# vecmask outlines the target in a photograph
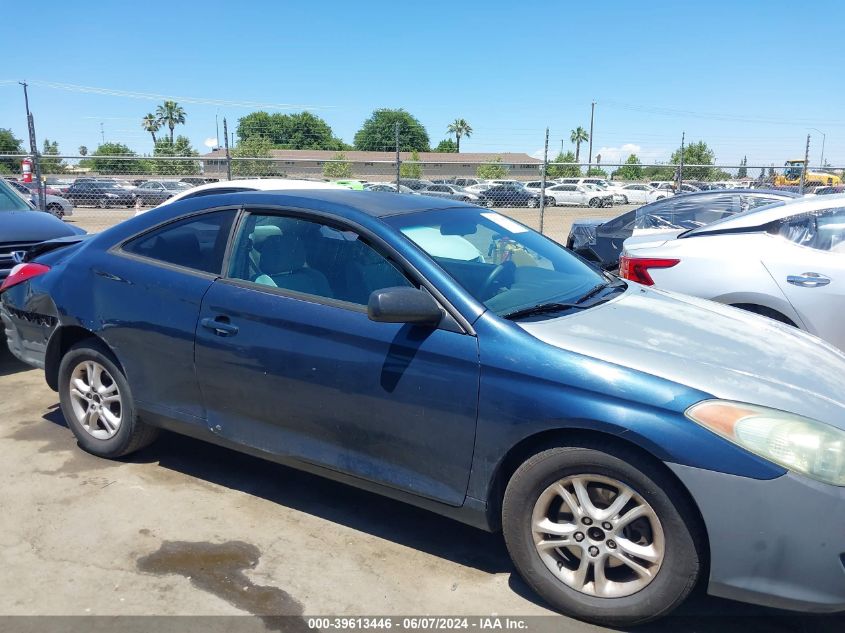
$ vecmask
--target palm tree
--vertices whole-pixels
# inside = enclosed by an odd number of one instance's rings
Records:
[[[149,113],[143,117],[142,121],[142,125],[143,129],[151,134],[153,141],[154,147],[157,141],[156,137],[156,133],[160,128],[160,123],[156,116],[151,113]]]
[[[170,140],[172,144],[174,140],[174,129],[176,124],[185,124],[185,110],[174,101],[170,100],[165,100],[163,104],[157,107],[156,112],[156,116],[157,120],[160,125],[166,125],[170,131]]]
[[[472,127],[468,123],[464,118],[457,119],[447,127],[447,133],[456,135],[456,151],[460,153],[460,141],[462,136],[470,137],[473,131]]]
[[[575,163],[580,162],[580,143],[589,141],[589,135],[586,130],[579,126],[576,129],[571,131],[570,141],[576,145],[576,154]]]

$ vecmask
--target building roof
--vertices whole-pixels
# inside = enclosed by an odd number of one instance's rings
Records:
[[[525,153],[495,152],[474,153],[464,152],[458,153],[418,152],[419,162],[442,163],[479,163],[490,162],[498,160],[506,164],[541,164],[541,160],[532,157]],[[272,149],[270,158],[277,160],[297,160],[324,161],[336,159],[338,152],[333,150],[288,150]],[[395,162],[396,153],[389,151],[379,152],[350,150],[342,152],[346,160],[357,163],[364,162]],[[225,150],[217,149],[200,157],[204,159],[225,159]],[[404,161],[411,161],[411,152],[400,152],[400,158]]]

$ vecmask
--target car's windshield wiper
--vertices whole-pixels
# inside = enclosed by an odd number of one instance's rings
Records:
[[[530,307],[517,310],[501,315],[507,319],[516,319],[553,312],[557,312],[569,309],[585,309],[592,306],[574,303],[552,302],[542,303]]]

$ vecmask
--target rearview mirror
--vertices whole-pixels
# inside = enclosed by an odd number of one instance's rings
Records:
[[[371,293],[368,304],[368,316],[370,320],[378,322],[426,324],[434,326],[440,323],[443,314],[438,304],[427,292],[415,288],[403,287],[393,287],[377,290]]]

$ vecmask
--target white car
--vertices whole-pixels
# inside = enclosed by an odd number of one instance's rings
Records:
[[[480,183],[472,185],[465,187],[466,190],[475,194],[479,194],[493,187],[494,185],[484,182],[486,183]]]
[[[621,193],[621,186],[615,183],[612,183],[603,178],[596,177],[576,178],[568,177],[557,179],[557,183],[566,184],[591,185],[609,193],[613,196],[614,203],[623,204],[628,204],[628,198]]]
[[[608,192],[603,191],[590,185],[562,184],[557,184],[547,188],[545,192],[546,198],[546,204],[551,206],[560,205],[569,205],[599,207],[608,207],[612,206],[613,200],[613,196]]]
[[[633,183],[619,187],[619,191],[626,201],[622,204],[647,204],[674,195],[672,191],[664,189],[656,189],[650,185],[637,183]]]
[[[640,283],[699,297],[742,308],[796,326],[845,350],[845,327],[842,322],[845,311],[845,193],[796,199],[760,207],[686,232],[676,231],[630,238],[625,241],[620,262],[620,276]]]
[[[318,181],[287,179],[244,179],[242,180],[223,181],[210,183],[191,188],[175,195],[158,206],[162,206],[186,199],[219,193],[230,193],[246,191],[274,191],[298,189],[304,190],[311,189],[327,189],[348,190],[349,188],[333,183]],[[136,216],[146,213],[149,209],[140,209],[136,211]]]
[[[73,206],[68,200],[63,197],[50,194],[45,194],[45,210],[60,219],[73,215]],[[12,186],[21,196],[30,201],[38,209],[38,196],[37,189],[30,189],[21,183],[7,179],[8,184]]]

